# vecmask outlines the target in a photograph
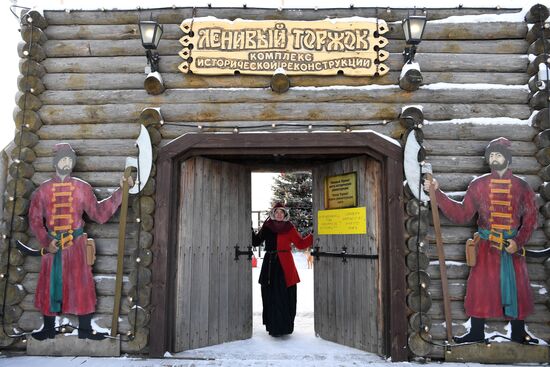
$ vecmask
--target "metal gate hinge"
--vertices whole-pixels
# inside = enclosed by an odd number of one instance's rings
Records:
[[[347,253],[347,246],[342,246],[342,250],[339,252],[326,252],[320,251],[320,246],[315,246],[313,251],[312,249],[311,254],[318,261],[321,256],[330,257],[341,257],[343,263],[347,263],[347,258],[355,258],[374,259],[378,259],[378,254],[361,254]]]
[[[234,246],[235,250],[235,255],[234,260],[237,261],[240,255],[248,255],[248,260],[251,260],[253,255],[252,246],[248,246],[247,249],[247,251],[240,251],[239,246],[238,244]]]

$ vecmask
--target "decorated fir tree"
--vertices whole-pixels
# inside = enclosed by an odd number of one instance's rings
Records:
[[[295,173],[282,173],[278,176],[274,178],[274,182],[272,186],[272,206],[277,202],[284,203],[290,210],[290,220],[296,227],[299,232],[303,234],[311,232],[313,224],[312,221],[312,175],[308,172],[297,172]]]

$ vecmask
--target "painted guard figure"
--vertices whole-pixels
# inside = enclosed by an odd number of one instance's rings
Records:
[[[468,280],[464,306],[467,315],[471,317],[471,328],[468,334],[453,338],[455,342],[460,343],[481,341],[485,339],[484,328],[486,318],[498,318],[503,317],[510,320],[512,328],[511,340],[521,343],[538,343],[537,339],[532,339],[525,330],[525,318],[533,312],[534,306],[527,269],[524,247],[537,226],[537,211],[534,192],[526,182],[513,174],[509,167],[512,161],[509,140],[501,137],[490,142],[485,151],[485,158],[491,168],[491,172],[475,179],[470,183],[462,202],[455,201],[439,190],[437,181],[433,181],[439,206],[444,215],[455,223],[468,223],[477,212],[477,223],[480,239],[477,249],[477,263],[471,268]],[[429,190],[430,183],[427,179],[424,183],[425,190]]]
[[[55,316],[59,314],[71,314],[78,315],[79,321],[78,338],[83,339],[103,340],[106,334],[93,331],[91,324],[92,315],[95,311],[96,299],[95,285],[92,275],[92,267],[86,263],[86,237],[83,216],[84,212],[92,220],[99,223],[104,223],[115,213],[121,202],[122,193],[119,188],[108,198],[98,202],[91,187],[87,182],[70,176],[76,162],[76,154],[68,143],[55,144],[53,163],[56,172],[53,178],[42,183],[32,196],[29,211],[29,224],[41,247],[41,266],[35,296],[35,305],[43,315],[44,323],[43,330],[31,334],[35,339],[42,340],[55,337]],[[129,185],[133,185],[130,178]]]

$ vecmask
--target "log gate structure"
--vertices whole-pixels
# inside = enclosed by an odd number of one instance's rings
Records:
[[[351,275],[335,269],[333,278],[318,278],[317,294],[346,283],[352,287],[316,303],[316,329],[327,330],[326,339],[401,361],[419,358],[446,359],[461,348],[446,346],[444,303],[434,231],[429,206],[418,201],[403,182],[403,147],[410,128],[421,129],[426,156],[443,191],[460,200],[472,179],[489,171],[483,157],[486,143],[502,135],[512,142],[513,172],[525,179],[537,194],[539,225],[527,244],[530,249],[547,248],[550,237],[550,122],[548,82],[544,90],[536,83],[540,64],[549,66],[550,40],[547,6],[535,5],[523,14],[520,8],[454,8],[422,9],[428,20],[415,60],[421,67],[422,85],[412,92],[399,88],[405,44],[401,22],[410,9],[378,8],[316,9],[180,8],[117,10],[30,11],[21,15],[20,72],[14,117],[16,133],[11,149],[2,154],[0,186],[3,190],[3,222],[0,249],[0,299],[3,303],[0,348],[13,351],[25,350],[24,337],[12,337],[41,328],[41,316],[33,304],[41,259],[24,256],[15,246],[16,239],[39,248],[28,227],[27,215],[31,193],[52,174],[52,147],[58,142],[70,142],[78,157],[74,175],[91,183],[99,200],[108,196],[117,187],[127,157],[137,155],[134,143],[143,123],[151,136],[154,163],[151,177],[143,191],[130,199],[124,265],[123,295],[120,313],[121,352],[161,357],[165,353],[249,337],[250,318],[237,319],[242,332],[231,335],[231,316],[223,315],[198,320],[199,326],[186,323],[197,307],[194,298],[216,309],[224,303],[219,279],[249,279],[249,272],[232,271],[234,243],[227,244],[228,263],[220,262],[219,273],[208,273],[206,280],[190,276],[197,271],[188,256],[203,262],[207,254],[224,251],[214,237],[223,235],[245,246],[249,233],[233,232],[223,218],[233,216],[223,202],[234,203],[249,222],[250,171],[309,169],[320,176],[360,171],[363,202],[368,211],[368,233],[350,253],[368,247],[375,260],[347,260],[371,262],[365,274],[360,266],[350,264]],[[271,75],[204,75],[181,72],[182,22],[209,16],[223,19],[310,21],[356,17],[370,18],[387,22],[387,73],[371,76],[321,75],[289,75],[290,89],[280,94],[270,90]],[[467,276],[464,245],[476,229],[475,221],[459,226],[440,216],[454,336],[465,333],[468,319],[463,308]],[[119,216],[115,215],[107,224],[86,224],[86,233],[96,241],[97,259],[93,269],[98,301],[94,321],[100,326],[109,329],[113,310]],[[550,340],[549,260],[529,258],[528,267],[536,310],[526,321],[530,332],[541,340]],[[144,18],[155,20],[165,28],[158,50],[164,90],[152,96],[144,88],[146,59],[137,24]],[[486,362],[527,361],[525,349],[504,357],[478,350],[454,359]],[[486,332],[507,333],[505,320],[488,320]],[[362,317],[368,331],[346,323],[339,313]],[[401,115],[406,106],[418,106],[423,114],[416,121]],[[365,295],[363,304],[337,300],[357,294]],[[235,311],[249,308],[246,304],[228,304]],[[327,242],[321,250],[336,251],[336,244]],[[235,228],[250,229],[249,223],[235,222]],[[203,224],[220,222],[219,232]],[[223,191],[224,184],[236,188],[236,193]],[[200,225],[196,233],[185,232],[192,225]],[[341,260],[321,259],[328,264],[341,264]],[[206,247],[184,246],[191,240]],[[189,213],[200,221],[186,222]],[[321,199],[313,206],[322,209]]]

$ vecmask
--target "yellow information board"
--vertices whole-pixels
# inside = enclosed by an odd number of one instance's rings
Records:
[[[357,208],[338,209],[328,210],[318,210],[318,229],[317,234],[322,235],[357,234],[367,234],[366,225],[366,207],[359,207]]]

